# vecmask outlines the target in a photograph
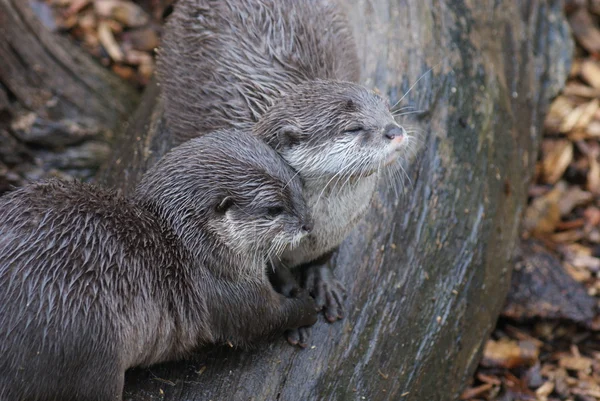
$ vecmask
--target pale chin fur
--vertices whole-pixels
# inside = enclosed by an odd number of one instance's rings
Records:
[[[336,139],[333,144],[324,143],[316,147],[310,144],[304,144],[282,152],[284,158],[304,179],[313,180],[319,180],[329,178],[333,180],[350,177],[369,176],[378,170],[381,163],[372,155],[386,153],[385,160],[396,152],[395,147],[390,154],[386,149],[367,147],[360,144],[360,138],[356,136],[347,136]]]
[[[398,141],[394,140],[388,146],[388,151],[387,155],[384,160],[383,166],[385,167],[389,166],[393,164],[403,157],[407,149],[408,144],[411,140],[411,137],[407,135]]]
[[[295,248],[287,247],[281,258],[282,262],[291,267],[309,262],[314,255],[327,252],[339,244],[353,228],[355,224],[367,211],[379,181],[389,171],[395,179],[401,179],[396,175],[401,171],[401,165],[410,149],[409,136],[402,139],[386,144],[376,150],[364,147],[362,152],[354,159],[358,162],[352,163],[348,157],[331,158],[334,149],[344,149],[346,153],[359,154],[349,146],[358,146],[356,136],[346,141],[340,141],[318,157],[313,155],[312,160],[320,160],[327,157],[338,160],[328,160],[328,168],[338,172],[330,174],[322,172],[306,176],[304,169],[299,172],[305,179],[305,195],[313,216],[330,216],[327,222],[316,221],[310,236],[317,239],[313,241],[302,240]],[[300,158],[289,151],[284,157],[294,169],[310,168],[305,165],[296,165],[293,161]],[[319,249],[314,249],[314,244],[319,244]],[[316,165],[320,170],[322,170],[322,165]]]

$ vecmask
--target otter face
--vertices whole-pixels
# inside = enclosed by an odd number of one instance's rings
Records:
[[[284,247],[295,245],[312,230],[309,211],[303,196],[301,179],[270,146],[250,133],[236,130],[222,130],[191,140],[173,149],[145,174],[136,192],[136,196],[150,209],[167,221],[190,250],[195,251],[200,237],[210,234],[235,252],[256,257],[271,256],[282,251]]]
[[[300,178],[271,147],[258,138],[247,132],[229,130],[203,136],[205,150],[210,141],[211,157],[211,166],[215,171],[213,182],[215,188],[211,192],[211,207],[214,214],[211,220],[221,226],[216,231],[229,246],[242,253],[250,252],[256,254],[272,256],[281,253],[285,247],[294,246],[313,229],[308,207],[304,200]]]
[[[264,137],[303,178],[342,177],[365,177],[377,172],[396,161],[406,148],[407,134],[403,127],[397,124],[390,110],[389,103],[377,94],[359,85],[344,82],[326,81],[316,81],[298,87],[296,92],[286,96],[273,106],[258,123],[255,129],[255,134]]]
[[[291,181],[286,187],[286,181],[272,177],[268,182],[264,182],[266,178],[264,172],[254,178],[248,177],[248,181],[240,182],[239,191],[231,192],[214,208],[221,228],[217,230],[221,235],[223,240],[239,253],[258,254],[272,256],[281,254],[286,247],[293,247],[312,230],[312,224],[307,207],[303,198],[298,177],[288,176]]]

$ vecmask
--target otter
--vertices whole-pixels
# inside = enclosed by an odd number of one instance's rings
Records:
[[[315,301],[304,292],[291,299],[275,292],[266,275],[266,261],[285,247],[301,240],[312,229],[299,180],[273,149],[249,133],[230,130],[196,138],[173,149],[145,174],[134,195],[129,199],[88,184],[51,180],[29,185],[0,198],[0,380],[0,400],[46,401],[121,400],[125,369],[184,357],[197,347],[209,344],[244,346],[279,332],[314,324],[317,317]]]
[[[304,287],[310,291],[330,323],[343,317],[344,288],[325,264],[345,237],[367,212],[382,173],[396,169],[411,139],[395,120],[385,99],[357,83],[360,75],[358,58],[350,27],[338,4],[325,0],[180,0],[167,22],[158,60],[158,71],[164,99],[166,122],[177,142],[227,126],[249,129],[276,149],[304,181],[304,192],[314,223],[314,230],[293,249],[287,249],[274,263],[276,270],[273,283],[290,294],[296,287],[286,266],[301,272]],[[287,338],[291,343],[306,346],[307,332],[291,331]]]
[[[328,0],[179,0],[167,20],[157,59],[157,70],[165,104],[166,120],[176,143],[223,128],[250,129],[276,100],[292,91],[296,85],[318,79],[358,82],[360,75],[359,61],[351,29],[338,4]]]

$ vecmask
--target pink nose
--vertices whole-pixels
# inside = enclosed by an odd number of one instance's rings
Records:
[[[389,139],[392,140],[396,139],[400,139],[406,135],[404,128],[399,126],[395,124],[390,124],[385,127],[384,132],[384,136]]]

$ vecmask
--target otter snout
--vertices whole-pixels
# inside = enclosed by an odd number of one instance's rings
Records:
[[[384,136],[389,139],[392,140],[401,140],[405,135],[406,137],[406,132],[404,128],[399,126],[395,124],[388,124],[384,129]]]

